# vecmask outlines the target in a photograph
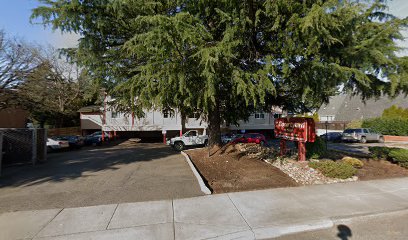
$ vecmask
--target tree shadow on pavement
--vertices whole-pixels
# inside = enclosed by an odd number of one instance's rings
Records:
[[[94,173],[101,171],[119,169],[118,165],[129,164],[136,162],[147,161],[151,161],[173,155],[178,154],[168,147],[160,144],[136,144],[133,146],[122,146],[86,147],[83,149],[75,151],[69,151],[49,154],[46,162],[33,166],[29,165],[8,167],[4,169],[0,181],[0,187],[19,186],[30,186],[40,184],[46,182],[62,182],[66,180],[90,176]]]

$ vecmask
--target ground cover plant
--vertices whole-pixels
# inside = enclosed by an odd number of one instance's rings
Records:
[[[343,162],[339,162],[328,160],[324,160],[322,161],[314,162],[310,162],[309,165],[311,167],[318,170],[326,176],[332,178],[336,178],[345,179],[353,177],[357,172],[357,170],[350,164]]]
[[[350,165],[356,168],[362,168],[364,165],[364,163],[360,160],[356,158],[350,157],[343,157],[341,161],[342,162]]]
[[[383,159],[396,163],[400,166],[406,168],[408,168],[408,149],[395,148],[381,147],[370,147],[369,149],[375,159]]]
[[[405,168],[408,168],[408,149],[392,149],[389,153],[389,157],[395,162],[399,165]]]

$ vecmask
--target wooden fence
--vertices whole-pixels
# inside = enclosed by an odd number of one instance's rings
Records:
[[[330,121],[328,122],[327,123],[327,129],[330,130],[345,130],[347,127],[348,121]],[[319,129],[326,129],[326,122],[317,122],[316,124],[316,128]]]
[[[53,136],[70,135],[81,135],[81,128],[79,127],[69,127],[67,128],[59,128],[49,129],[47,130],[48,136],[52,137]]]

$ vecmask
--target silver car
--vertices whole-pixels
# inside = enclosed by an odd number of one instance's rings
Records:
[[[369,129],[363,128],[359,128],[355,129],[347,129],[343,131],[342,138],[341,138],[343,142],[351,142],[351,141],[355,142],[357,141],[361,143],[365,143],[371,141],[383,143],[384,142],[384,138],[381,134],[373,132]]]

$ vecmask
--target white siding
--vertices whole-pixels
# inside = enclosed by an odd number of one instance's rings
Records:
[[[243,129],[247,130],[266,129],[274,129],[274,118],[272,113],[264,113],[264,118],[257,119],[255,118],[255,114],[252,114],[248,119],[248,121],[239,121],[239,126],[231,125],[228,129],[235,130],[243,130]]]
[[[89,120],[101,126],[103,121],[103,119],[102,115],[93,114],[89,114],[83,113],[80,115],[80,119],[83,120]]]
[[[112,118],[112,110],[106,110],[106,122],[102,128],[105,131],[151,131],[174,130],[181,130],[181,119],[180,115],[177,111],[173,114],[169,114],[166,119],[161,111],[145,111],[145,117],[139,119],[135,117],[132,125],[132,118],[131,114],[117,113],[113,115],[117,117]],[[246,129],[244,130],[267,129],[274,129],[274,118],[272,113],[258,113],[256,119],[254,114],[252,114],[247,121],[239,121],[239,126],[232,125],[228,127],[231,130],[239,130]],[[201,119],[192,118],[188,118],[186,122],[186,129],[207,129],[207,123]],[[102,115],[88,115],[85,112],[81,115],[81,119],[88,119],[102,126],[103,119]],[[263,115],[263,119],[259,117]]]

